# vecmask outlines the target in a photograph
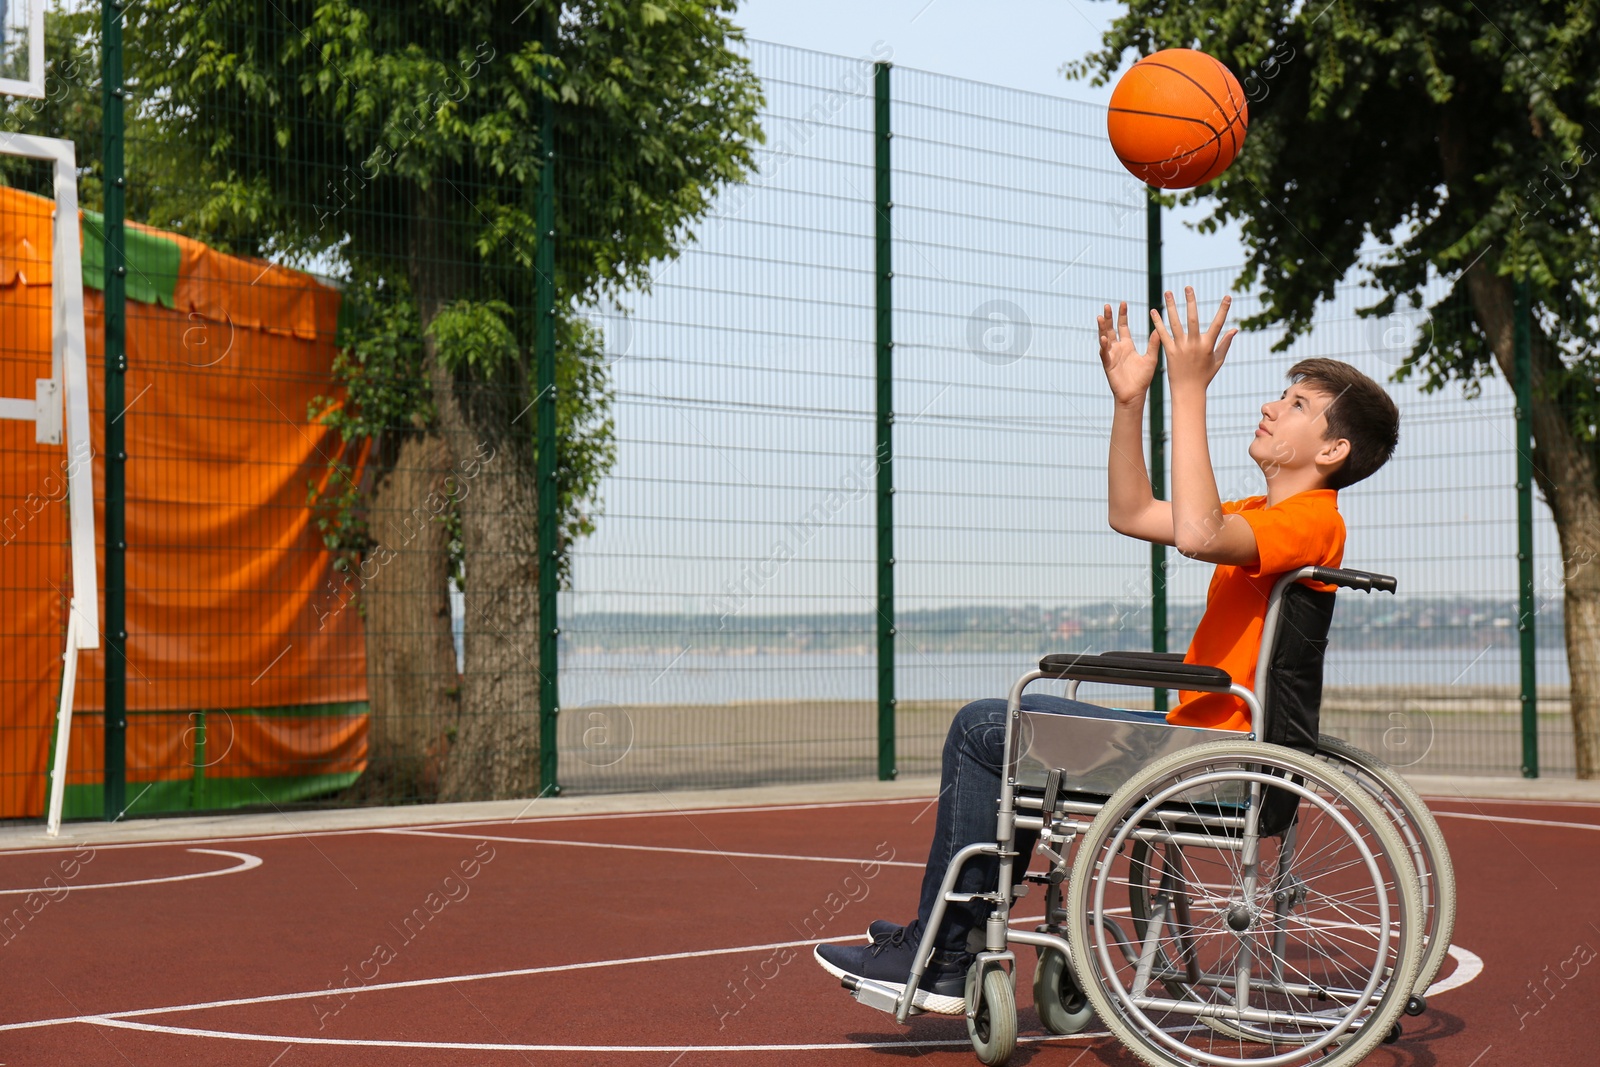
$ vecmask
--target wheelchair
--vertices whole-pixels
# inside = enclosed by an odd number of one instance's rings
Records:
[[[1394,592],[1394,578],[1360,571],[1307,566],[1279,578],[1270,594],[1253,690],[1238,684],[1219,668],[1181,663],[1182,655],[1132,652],[1047,656],[1010,689],[995,841],[968,845],[953,858],[903,990],[863,978],[844,983],[857,1000],[907,1021],[948,903],[983,901],[993,905],[965,983],[966,1019],[974,1050],[985,1065],[1005,1065],[1017,1044],[1014,944],[1038,953],[1033,995],[1043,1027],[1055,1034],[1079,1033],[1096,1018],[1146,1064],[1229,1067],[1356,1063],[1380,1042],[1398,1038],[1402,1014],[1417,1014],[1447,952],[1454,919],[1454,878],[1447,847],[1427,807],[1399,774],[1356,746],[1318,733],[1323,658],[1335,595],[1301,583]],[[1136,721],[1028,711],[1020,707],[1024,688],[1040,679],[1065,680],[1069,699],[1083,682],[1236,694],[1248,706],[1253,726],[1249,733],[1168,725],[1154,714]],[[1011,927],[1010,907],[1036,884],[1045,887],[1045,921],[1034,930]],[[960,870],[981,857],[994,857],[999,875],[990,892],[956,893]],[[1014,879],[1020,846],[1030,840],[1045,870]]]

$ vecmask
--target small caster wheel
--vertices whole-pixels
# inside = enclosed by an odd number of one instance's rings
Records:
[[[1059,1035],[1069,1035],[1081,1032],[1095,1016],[1085,994],[1080,989],[1064,955],[1058,951],[1046,949],[1041,952],[1034,980],[1034,1001],[1042,1023],[1049,1032]]]
[[[1399,1041],[1403,1034],[1402,1025],[1396,1022],[1392,1027],[1388,1033],[1383,1039],[1382,1044],[1393,1044]]]
[[[1018,1024],[1015,997],[1009,974],[1000,966],[992,966],[980,972],[979,965],[973,964],[966,981],[967,1023],[971,1043],[979,1060],[988,1067],[1000,1067],[1007,1063],[1016,1046]]]
[[[1409,1016],[1419,1016],[1427,1010],[1427,1002],[1425,998],[1414,994],[1408,998],[1404,1013]]]

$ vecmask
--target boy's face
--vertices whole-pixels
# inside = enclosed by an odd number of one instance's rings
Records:
[[[1344,439],[1328,440],[1326,412],[1336,398],[1304,382],[1289,385],[1280,398],[1261,405],[1262,417],[1249,448],[1249,454],[1270,478],[1280,470],[1319,469],[1325,476],[1334,472],[1348,455],[1349,445]]]

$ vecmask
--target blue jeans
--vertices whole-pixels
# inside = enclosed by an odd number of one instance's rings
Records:
[[[949,729],[943,751],[941,782],[934,836],[921,889],[916,928],[924,931],[953,856],[968,844],[995,841],[997,809],[1006,761],[1004,747],[1007,702],[1003,699],[984,699],[971,702],[959,711]],[[1025,710],[1144,722],[1165,720],[1159,713],[1108,708],[1040,693],[1023,695],[1022,706]],[[938,949],[958,953],[966,950],[968,932],[985,920],[992,906],[982,901],[966,904],[948,903],[935,944]],[[979,856],[967,862],[953,887],[956,892],[976,893],[994,890],[1000,861],[994,856]],[[1013,883],[1020,881],[1030,859],[1036,833],[1017,834],[1018,857],[1013,863]]]

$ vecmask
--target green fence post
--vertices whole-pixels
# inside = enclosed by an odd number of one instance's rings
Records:
[[[541,106],[541,164],[536,213],[537,234],[535,295],[536,311],[536,422],[540,640],[538,649],[540,680],[540,796],[559,795],[557,719],[559,713],[557,596],[559,587],[559,570],[555,342],[556,296],[554,282],[555,197],[554,104],[546,95]],[[547,32],[545,38],[547,48],[552,36]]]
[[[207,728],[206,712],[203,710],[189,713],[192,725],[193,741],[191,759],[191,776],[189,806],[191,810],[199,810],[202,806],[205,783]]]
[[[1166,499],[1164,387],[1164,372],[1161,352],[1158,347],[1156,370],[1149,393],[1150,476],[1153,495],[1158,499]],[[1147,186],[1147,293],[1149,307],[1164,314],[1161,232],[1161,206],[1157,189]],[[1151,543],[1151,648],[1153,652],[1166,653],[1168,632],[1166,579],[1167,545]],[[1158,689],[1152,692],[1153,707],[1160,712],[1168,711],[1168,690]]]
[[[125,173],[123,151],[124,122],[122,52],[122,3],[109,0],[102,3],[102,124],[104,273],[103,308],[105,379],[105,462],[104,551],[105,615],[101,626],[106,650],[104,658],[104,739],[103,818],[112,822],[125,814],[126,646],[125,591],[125,448],[124,419],[126,355],[125,342],[125,290],[126,264],[124,248]]]
[[[896,778],[895,615],[894,588],[892,441],[893,408],[892,267],[890,128],[890,63],[877,62],[874,78],[876,311],[877,619],[878,655],[878,779],[889,780]]]
[[[1520,702],[1522,725],[1522,776],[1536,779],[1539,775],[1536,675],[1536,629],[1533,569],[1531,384],[1531,308],[1527,281],[1517,281],[1514,290],[1514,326],[1513,333],[1516,407],[1517,457],[1516,491],[1517,495],[1519,607]]]

